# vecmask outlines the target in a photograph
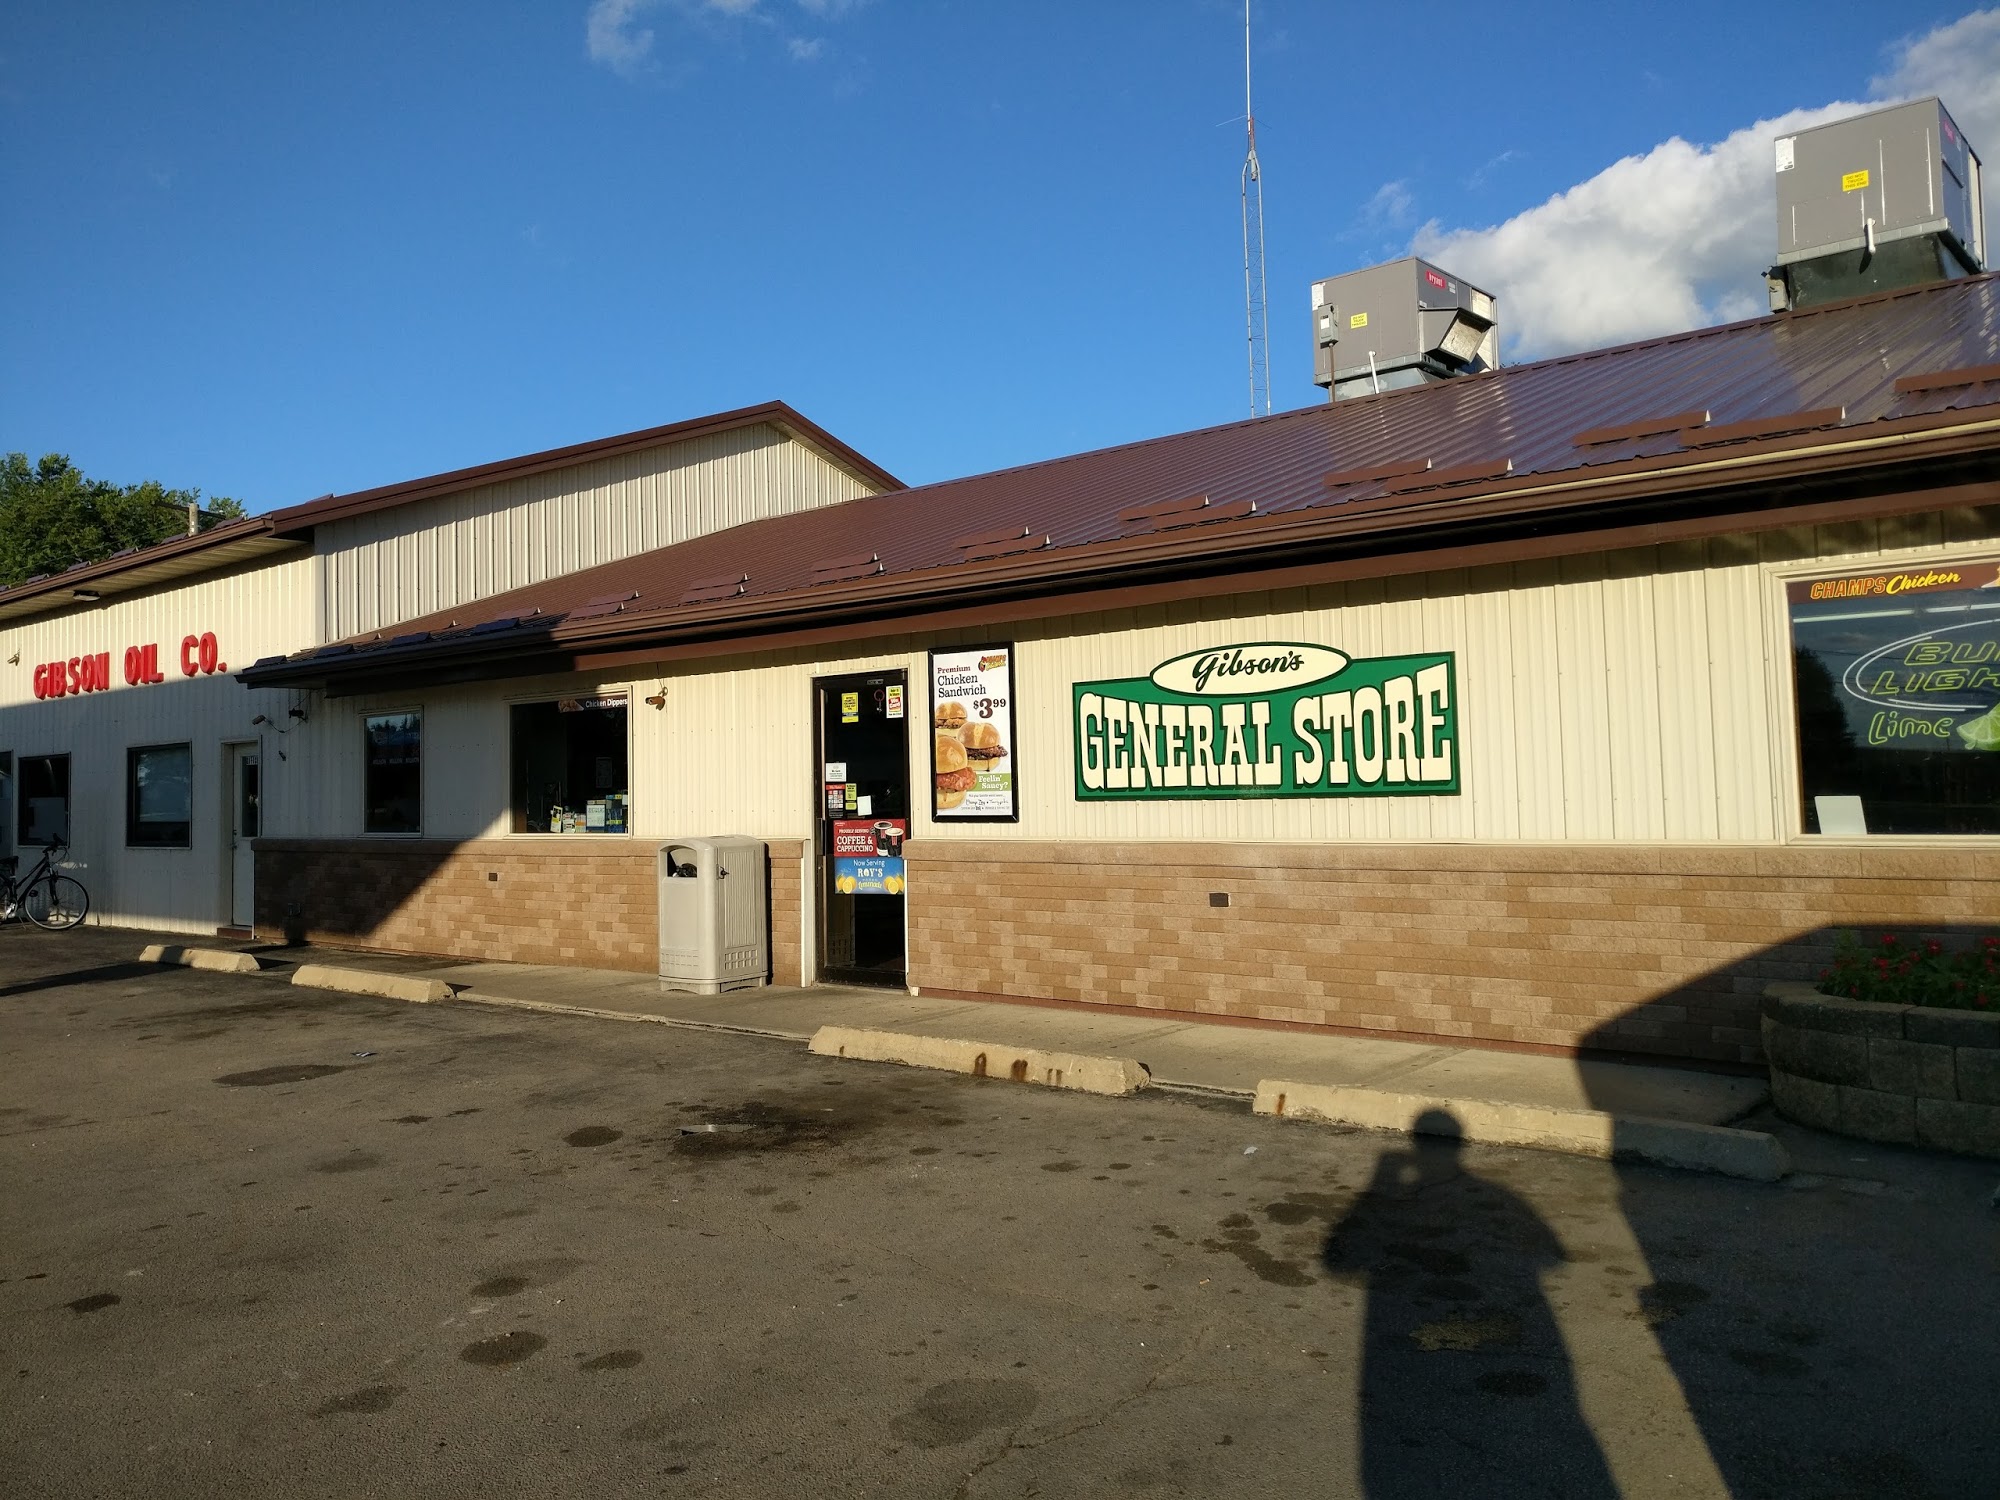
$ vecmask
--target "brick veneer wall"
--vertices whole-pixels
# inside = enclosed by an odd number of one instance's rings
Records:
[[[931,839],[910,842],[910,982],[926,992],[1063,1000],[1529,1047],[1637,1052],[1736,1062],[1760,1060],[1759,995],[1770,980],[1812,978],[1829,957],[1833,931],[1845,925],[1942,934],[2000,919],[2000,852],[1878,847],[1077,844]],[[1227,892],[1227,908],[1210,905],[1211,892]]]
[[[551,836],[467,841],[307,840],[264,839],[256,843],[256,923],[259,936],[490,960],[655,971],[657,960],[656,846],[652,842]],[[799,984],[801,842],[770,841],[769,909],[773,983]]]

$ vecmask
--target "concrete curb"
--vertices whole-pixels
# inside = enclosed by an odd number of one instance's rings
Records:
[[[1147,1086],[1150,1080],[1146,1068],[1131,1058],[1078,1054],[896,1032],[828,1025],[816,1031],[807,1049],[815,1055],[910,1065],[1108,1095],[1127,1095]]]
[[[290,982],[294,985],[420,1003],[429,1003],[453,999],[454,991],[450,985],[440,980],[307,963],[295,971]]]
[[[258,973],[261,967],[253,955],[239,951],[155,944],[144,947],[139,957],[140,962],[182,966],[212,971],[238,973]]]
[[[472,987],[457,991],[454,997],[457,1002],[523,1010],[547,1014],[662,1025],[672,1028],[806,1043],[811,1039],[807,1034],[692,1020],[644,1012],[626,1011],[530,999],[484,991]]]
[[[1763,1132],[1635,1116],[1614,1116],[1605,1112],[1397,1093],[1369,1088],[1266,1080],[1260,1083],[1253,1105],[1255,1113],[1410,1133],[1424,1111],[1446,1111],[1459,1122],[1461,1139],[1478,1143],[1520,1146],[1604,1159],[1635,1160],[1765,1182],[1776,1182],[1791,1170],[1783,1145]]]

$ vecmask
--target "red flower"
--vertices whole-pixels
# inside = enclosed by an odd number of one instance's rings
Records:
[[[1896,936],[1892,933],[1884,933],[1880,940],[1882,946],[1894,948],[1898,942]]]
[[[1937,957],[1943,950],[1943,944],[1937,940],[1933,939],[1927,941],[1924,946],[1927,956]]]

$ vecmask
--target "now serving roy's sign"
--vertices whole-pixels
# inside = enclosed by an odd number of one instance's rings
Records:
[[[1148,677],[1073,684],[1076,797],[1097,800],[1454,795],[1460,790],[1454,659],[1448,652],[1357,660],[1327,646],[1280,642],[1209,648],[1162,662]]]

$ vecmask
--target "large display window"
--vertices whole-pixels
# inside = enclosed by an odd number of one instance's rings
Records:
[[[192,817],[192,754],[188,743],[129,748],[126,809],[126,842],[129,847],[189,848]]]
[[[422,826],[422,714],[418,710],[364,716],[365,781],[364,786],[364,831],[373,834],[419,834]]]
[[[21,846],[41,846],[70,837],[71,780],[69,755],[23,755],[18,758],[15,793],[16,837]]]
[[[624,834],[629,826],[628,706],[624,694],[513,704],[510,711],[513,830],[518,833]]]
[[[2000,835],[2000,559],[1953,560],[1794,580],[1786,585],[1794,663],[1803,828],[1811,834]]]

